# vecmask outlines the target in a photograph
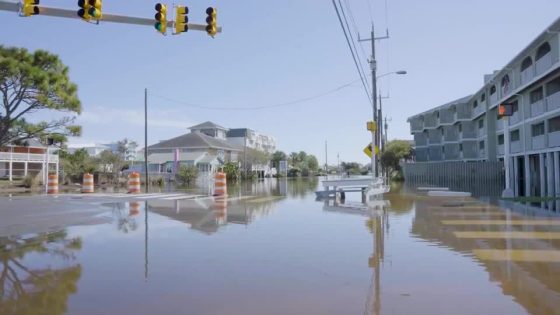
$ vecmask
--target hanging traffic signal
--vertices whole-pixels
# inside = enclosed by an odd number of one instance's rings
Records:
[[[500,104],[498,107],[498,118],[513,116],[513,106],[512,104],[504,103],[505,104]]]
[[[188,30],[188,15],[189,11],[188,7],[184,6],[178,6],[176,7],[175,28],[175,34],[179,34],[183,32],[187,32]]]
[[[166,5],[159,3],[155,4],[155,9],[157,12],[155,16],[156,23],[154,25],[157,31],[164,35],[166,34],[167,26],[167,9]]]
[[[90,9],[91,7],[88,0],[79,0],[78,2],[78,6],[81,8],[77,11],[77,15],[81,18],[86,21],[88,21],[92,18],[91,17],[89,14]]]
[[[209,36],[214,37],[217,33],[217,9],[212,7],[208,7],[206,11],[207,15],[206,21],[207,23],[206,30]]]
[[[24,0],[23,5],[22,12],[24,16],[38,15],[40,12],[40,10],[38,6],[40,2],[39,0]]]
[[[88,15],[92,18],[98,20],[100,20],[102,17],[102,0],[89,0],[89,4]]]

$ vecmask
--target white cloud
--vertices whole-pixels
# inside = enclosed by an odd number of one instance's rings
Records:
[[[87,124],[120,126],[126,125],[135,126],[144,126],[144,114],[143,110],[136,110],[99,106],[95,106],[83,111],[83,112],[78,118],[78,124]],[[187,120],[176,119],[185,114],[181,111],[175,110],[155,111],[153,110],[148,113],[148,126],[153,127],[185,130],[185,129],[190,126],[194,124]]]

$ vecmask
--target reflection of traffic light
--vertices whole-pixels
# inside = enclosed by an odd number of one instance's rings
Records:
[[[175,28],[175,33],[177,34],[188,31],[188,15],[189,11],[188,7],[184,6],[178,6],[176,7]]]
[[[207,33],[212,37],[214,37],[217,33],[217,9],[212,7],[208,7],[206,11],[207,15],[208,15],[206,19],[207,24],[206,29]]]
[[[157,31],[164,35],[166,34],[167,20],[167,9],[166,5],[159,3],[155,4],[155,9],[157,12],[155,16],[156,23],[154,25]]]
[[[39,0],[24,0],[23,7],[22,11],[24,16],[38,15],[40,12],[40,10],[38,6],[40,2]]]
[[[89,14],[90,7],[91,7],[88,0],[79,0],[78,2],[78,6],[81,8],[77,11],[77,15],[83,19],[84,20],[88,21],[92,18],[91,17]]]
[[[513,112],[513,106],[512,104],[504,103],[505,104],[500,104],[498,107],[498,118],[512,116]]]
[[[92,18],[98,20],[100,20],[102,17],[102,0],[89,0],[89,6],[88,15]]]

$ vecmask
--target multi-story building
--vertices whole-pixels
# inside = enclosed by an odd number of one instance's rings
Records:
[[[262,134],[256,131],[246,128],[235,128],[227,130],[227,139],[232,143],[242,146],[247,146],[247,148],[250,148],[264,151],[271,154],[275,152],[276,148],[276,142],[274,138],[270,136]]]
[[[47,146],[33,139],[31,139],[20,145],[9,145],[0,147],[0,178],[5,178],[11,181],[16,178],[22,178],[30,175],[44,177],[46,166],[50,172],[58,174],[59,166],[59,158],[57,154],[53,154],[52,150],[48,150]]]
[[[559,60],[560,44],[559,36],[560,17],[500,70],[484,77],[484,85],[473,94],[413,116],[408,119],[415,140],[416,162],[466,161],[493,161],[509,159],[510,185],[516,196],[542,196],[560,194],[560,64]],[[512,116],[502,118],[498,117],[498,104],[511,104],[513,111]],[[507,145],[510,152],[505,152]]]

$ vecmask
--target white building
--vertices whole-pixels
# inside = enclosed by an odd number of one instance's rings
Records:
[[[71,153],[72,154],[76,152],[77,150],[84,149],[86,150],[89,156],[93,157],[97,157],[101,154],[100,153],[107,150],[111,150],[112,149],[108,146],[103,144],[89,143],[85,143],[87,144],[68,144],[67,148],[67,152]]]
[[[24,145],[9,145],[4,147],[0,147],[0,178],[5,178],[11,181],[16,178],[22,178],[28,175],[31,175],[44,177],[45,172],[45,168],[48,165],[49,172],[58,174],[59,166],[59,156],[50,152],[47,156],[47,147],[39,142],[34,140],[27,140]]]

